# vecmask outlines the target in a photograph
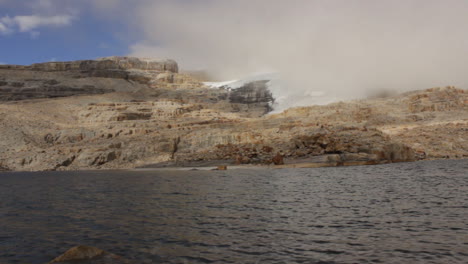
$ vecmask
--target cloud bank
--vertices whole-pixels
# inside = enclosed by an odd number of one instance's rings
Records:
[[[319,103],[324,98],[303,98],[318,91],[324,91],[327,98],[346,99],[365,96],[369,91],[382,89],[402,91],[449,85],[454,85],[466,88],[468,84],[468,77],[465,73],[468,65],[468,34],[466,30],[468,23],[468,2],[460,0],[437,1],[433,0],[405,0],[383,1],[361,0],[329,0],[325,1],[301,0],[252,0],[146,1],[142,0],[136,5],[134,25],[142,32],[142,40],[131,46],[131,54],[139,56],[166,57],[177,59],[183,69],[206,69],[215,73],[221,79],[234,79],[257,72],[275,71],[280,73],[284,82],[283,93],[289,93],[295,104]]]

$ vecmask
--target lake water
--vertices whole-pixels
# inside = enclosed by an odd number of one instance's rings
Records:
[[[442,160],[369,166],[305,169],[202,171],[103,171],[81,172],[0,173],[0,263],[45,263],[71,247],[80,244],[94,246],[142,263],[468,263],[468,160]]]

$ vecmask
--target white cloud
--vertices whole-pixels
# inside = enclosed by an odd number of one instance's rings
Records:
[[[417,0],[411,1],[401,0],[385,1],[363,0],[350,1],[334,0],[313,1],[309,0],[215,0],[181,1],[169,0],[149,1],[135,3],[137,11],[127,23],[136,26],[143,34],[142,39],[130,47],[132,55],[175,58],[182,68],[203,68],[214,71],[223,79],[233,79],[257,72],[272,70],[280,73],[286,80],[285,92],[296,92],[299,96],[316,91],[325,91],[328,95],[345,99],[363,96],[370,90],[383,89],[410,90],[449,85],[468,88],[468,76],[465,71],[468,66],[468,36],[464,25],[468,25],[468,1],[458,0]]]
[[[29,32],[33,38],[38,37],[40,33],[37,29],[45,27],[62,27],[70,25],[73,21],[74,17],[70,15],[58,15],[48,16],[32,15],[27,16],[16,16],[12,17],[6,16],[0,18],[0,34],[10,34],[17,31],[22,32]]]
[[[19,32],[27,32],[31,31],[40,27],[47,27],[51,26],[56,27],[61,27],[66,26],[71,24],[73,17],[69,15],[64,15],[48,16],[50,17],[44,16],[31,15],[29,16],[17,16],[13,18],[19,28]]]

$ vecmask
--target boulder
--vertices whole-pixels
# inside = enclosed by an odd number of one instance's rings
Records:
[[[130,264],[131,262],[119,256],[105,251],[94,247],[79,245],[68,250],[63,254],[48,263],[49,264],[64,264],[68,263],[83,264]]]

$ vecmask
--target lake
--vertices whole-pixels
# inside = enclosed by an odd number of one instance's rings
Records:
[[[468,159],[413,162],[370,166],[278,170],[244,169],[221,171],[98,171],[74,172],[0,173],[0,263],[45,263],[77,244],[94,246],[142,263],[426,263],[468,263]]]

